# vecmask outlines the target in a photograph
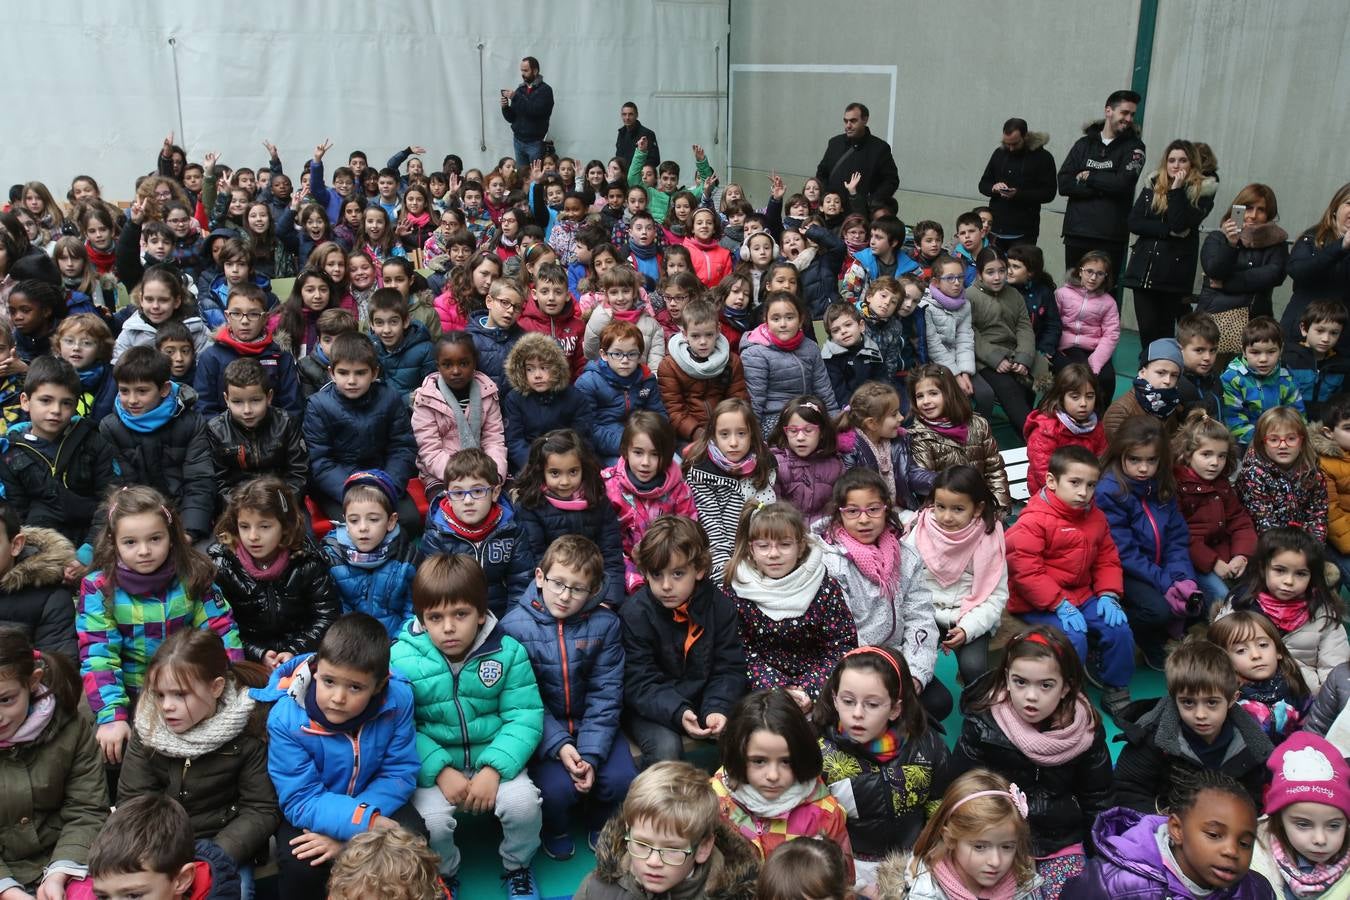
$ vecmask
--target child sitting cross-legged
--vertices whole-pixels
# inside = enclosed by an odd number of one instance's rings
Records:
[[[245,356],[254,357],[269,371],[276,395],[276,404],[298,418],[302,411],[294,358],[273,340],[271,332],[267,328],[266,298],[260,289],[252,285],[241,285],[231,289],[225,309],[226,323],[217,331],[215,343],[203,350],[198,359],[194,383],[201,414],[209,418],[223,409],[223,369],[233,360]]]
[[[374,469],[352,473],[344,485],[342,521],[325,538],[324,551],[345,612],[363,612],[381,621],[392,640],[412,614],[411,583],[415,573],[416,544],[399,525],[395,485],[382,470]]]
[[[228,503],[233,492],[249,479],[270,475],[282,480],[298,499],[304,497],[308,482],[309,460],[299,420],[271,403],[274,396],[267,372],[255,358],[241,357],[228,364],[223,374],[226,409],[209,420],[206,428],[212,459],[219,506]]]
[[[65,896],[110,898],[143,897],[159,900],[225,900],[240,896],[241,880],[236,865],[224,849],[208,839],[194,840],[194,831],[188,813],[174,798],[155,791],[118,804],[88,848],[88,884],[84,885],[85,893],[79,895],[73,890]]]

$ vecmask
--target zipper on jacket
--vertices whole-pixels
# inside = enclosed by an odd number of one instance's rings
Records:
[[[565,717],[567,721],[567,727],[569,734],[575,734],[571,710],[570,685],[570,669],[564,636],[564,624],[560,619],[557,624],[558,643],[562,668],[565,711]]]
[[[459,695],[459,679],[462,669],[458,672],[452,672],[452,691],[463,737],[462,743],[464,755],[464,769],[471,768],[470,745],[467,734],[467,724]],[[466,656],[465,665],[469,661]]]
[[[48,468],[50,475],[54,478],[58,477],[58,470],[57,466],[61,459],[64,448],[70,429],[68,429],[58,445],[54,459],[49,461],[40,451],[21,440],[14,443],[18,447],[23,447],[32,453]],[[63,486],[68,487],[67,478],[68,472],[60,474],[59,478]]]
[[[1163,561],[1162,556],[1162,546],[1160,530],[1147,502],[1141,499],[1141,506],[1149,522],[1153,532],[1155,541],[1155,565],[1161,566]]]
[[[359,727],[354,734],[347,735],[353,747],[353,769],[346,793],[350,796],[354,796],[355,787],[360,769],[360,735],[364,725]]]

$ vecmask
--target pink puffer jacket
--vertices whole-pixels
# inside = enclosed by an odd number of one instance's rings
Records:
[[[1090,295],[1074,285],[1064,284],[1056,290],[1055,297],[1062,322],[1062,332],[1058,349],[1091,348],[1089,364],[1094,373],[1098,373],[1110,359],[1119,342],[1121,330],[1119,315],[1114,298],[1108,293]]]

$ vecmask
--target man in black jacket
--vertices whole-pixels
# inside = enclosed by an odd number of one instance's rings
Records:
[[[1003,125],[1001,145],[992,154],[978,185],[979,192],[990,198],[990,209],[993,216],[992,233],[1004,248],[1017,244],[1037,244],[1040,227],[1040,207],[1054,199],[1057,191],[1055,160],[1045,148],[1049,136],[1040,132],[1029,132],[1027,122],[1020,118],[1010,118]]]
[[[554,104],[552,88],[545,83],[540,75],[539,64],[536,58],[529,56],[521,59],[520,72],[523,81],[513,92],[508,89],[502,89],[500,102],[503,116],[511,126],[515,156],[518,167],[528,170],[532,161],[542,156],[542,144],[547,135]]]
[[[631,100],[624,103],[621,109],[622,126],[618,131],[616,139],[615,156],[622,159],[627,163],[631,161],[641,138],[646,137],[648,141],[646,163],[654,167],[659,166],[661,159],[655,133],[640,122],[638,118],[638,106]]]
[[[870,201],[893,197],[899,186],[898,170],[889,144],[871,133],[867,126],[869,111],[865,105],[855,102],[847,106],[844,115],[844,133],[830,139],[823,157],[817,166],[816,177],[825,183],[827,191],[833,191],[845,196],[852,194],[845,186],[854,173],[862,173],[855,192]]]
[[[1130,89],[1111,93],[1106,102],[1104,118],[1084,127],[1084,135],[1073,145],[1058,172],[1058,192],[1068,199],[1063,228],[1066,268],[1075,266],[1084,254],[1092,250],[1102,250],[1112,259],[1112,279],[1118,281],[1123,270],[1128,240],[1127,220],[1135,195],[1135,190],[1145,159],[1145,147],[1132,123],[1141,97]]]

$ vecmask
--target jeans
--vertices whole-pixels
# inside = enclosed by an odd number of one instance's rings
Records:
[[[1197,573],[1196,583],[1205,596],[1206,609],[1216,602],[1221,602],[1227,598],[1231,588],[1225,580],[1212,571],[1208,573]]]
[[[1134,637],[1129,623],[1113,627],[1107,626],[1098,613],[1096,598],[1091,598],[1078,608],[1086,621],[1087,632],[1064,631],[1055,611],[1022,613],[1020,617],[1030,626],[1042,625],[1055,628],[1064,633],[1083,662],[1088,658],[1089,638],[1095,638],[1098,653],[1097,674],[1108,688],[1127,687],[1134,673]]]
[[[995,400],[1003,409],[1016,433],[1020,435],[1024,433],[1025,422],[1031,411],[1029,390],[1017,377],[1009,373],[999,373],[990,368],[986,367],[980,369],[972,380],[974,389],[974,405],[987,420],[992,416]]]
[[[493,814],[499,819],[502,829],[502,840],[499,846],[499,855],[504,869],[509,872],[529,866],[540,845],[540,830],[542,822],[540,792],[524,771],[499,784]],[[425,822],[429,836],[428,846],[441,858],[440,874],[448,878],[456,875],[460,867],[461,855],[454,838],[457,823],[455,817],[456,807],[447,800],[439,787],[416,789],[412,798],[413,804]],[[476,773],[471,770],[460,770],[465,777],[471,778]]]
[[[327,883],[334,860],[315,866],[308,861],[293,857],[290,841],[304,832],[284,819],[276,834],[279,895],[287,900],[325,900]],[[393,819],[402,827],[414,834],[425,837],[427,833],[424,823],[411,803],[407,803],[392,813],[381,813]]]
[[[238,868],[238,873],[241,885],[241,900],[253,900],[255,893],[256,886],[255,879],[255,871],[253,865],[240,865]]]
[[[625,710],[622,720],[622,729],[640,749],[639,768],[644,770],[657,762],[666,761],[675,761],[683,759],[684,732],[673,729],[666,723],[658,722]]]
[[[533,161],[542,157],[543,140],[524,142],[513,136],[513,145],[517,167],[528,172]]]
[[[590,830],[599,830],[622,802],[637,771],[626,742],[617,731],[608,756],[595,766],[593,783],[588,793],[579,793],[562,761],[556,759],[531,761],[528,775],[541,791],[544,835],[551,837],[568,833],[573,808],[586,800],[585,825]]]

